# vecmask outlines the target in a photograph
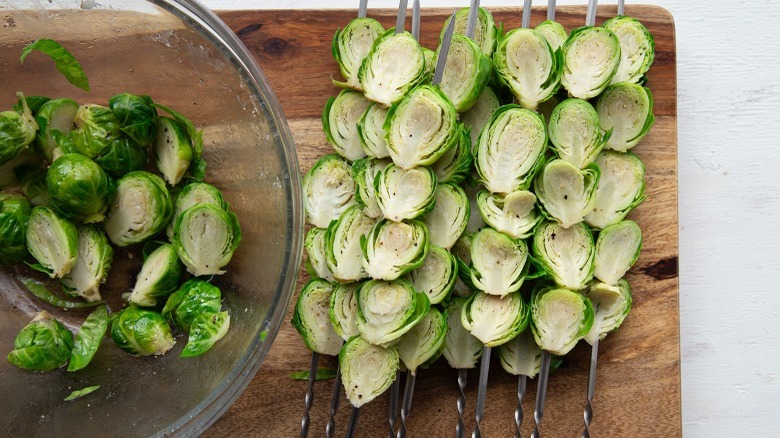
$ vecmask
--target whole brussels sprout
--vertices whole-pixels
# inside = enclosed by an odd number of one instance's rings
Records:
[[[106,173],[115,178],[119,178],[132,171],[141,170],[147,162],[147,153],[146,149],[135,141],[127,137],[123,136],[112,141],[94,160]]]
[[[27,253],[26,234],[28,221],[31,211],[31,205],[23,196],[10,194],[4,194],[0,193],[0,265],[9,265],[22,262]]]
[[[211,314],[218,313],[221,309],[221,292],[219,288],[207,282],[196,279],[191,279],[183,284],[177,291],[170,295],[162,311],[162,315],[183,329],[189,331],[193,323],[198,316],[202,314]]]
[[[111,328],[111,335],[115,343],[123,350],[133,355],[139,356],[162,355],[172,348],[175,343],[168,322],[160,313],[144,309],[131,305],[118,314],[113,320]]]
[[[45,312],[40,312],[32,321],[19,332],[14,342],[14,349],[8,354],[7,359],[11,364],[25,370],[44,372],[65,366],[69,361],[73,344],[73,335],[65,326]]]
[[[92,160],[82,155],[73,153],[64,155],[55,160],[49,169],[46,180],[51,205],[60,213],[67,217],[83,221],[85,223],[93,223],[102,221],[108,208],[108,202],[111,186],[105,172]]]
[[[71,132],[70,137],[72,138],[75,151],[90,158],[94,158],[102,152],[110,143],[121,135],[121,124],[116,117],[108,107],[92,104],[86,104],[79,107],[76,113],[74,121],[76,128]]]
[[[157,122],[157,112],[153,104],[151,97],[142,95],[137,95],[126,93],[122,93],[111,97],[109,100],[109,106],[113,114],[121,124],[121,131],[140,145],[147,146],[151,143],[156,134]]]
[[[23,112],[11,111],[0,112],[0,165],[4,164],[17,156],[29,144],[34,140],[38,126],[33,117],[25,101],[23,101]],[[20,99],[25,98],[19,93]]]

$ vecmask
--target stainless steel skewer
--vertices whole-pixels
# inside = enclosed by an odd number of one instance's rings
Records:
[[[469,9],[469,13],[467,18],[466,33],[467,37],[473,40],[475,35],[476,24],[478,20],[478,15],[480,0],[472,0]]]
[[[555,20],[556,0],[548,0],[548,4],[547,17],[548,20],[553,21]]]
[[[480,366],[480,372],[476,411],[475,420],[476,422],[475,429],[472,434],[472,438],[480,438],[481,434],[480,425],[483,418],[486,396],[487,384],[490,365],[491,347],[484,346]]]
[[[624,6],[625,8],[624,0],[619,0],[618,3],[617,15],[620,16],[625,16]]]
[[[451,16],[450,21],[446,29],[445,34],[442,40],[439,55],[432,82],[435,85],[440,85],[442,81],[452,37],[454,33],[456,11]]]
[[[369,0],[360,0],[358,12],[358,18],[365,18],[367,14],[367,1]]]
[[[458,369],[458,376],[457,378],[459,390],[457,401],[458,419],[458,424],[456,427],[456,438],[463,438],[465,434],[465,426],[464,417],[466,400],[465,399],[465,390],[467,382],[467,369]]]
[[[419,43],[420,31],[420,4],[419,0],[414,0],[413,4],[412,19],[411,28],[412,26],[412,34]]]
[[[586,407],[584,411],[584,420],[585,428],[582,434],[582,438],[590,438],[590,433],[589,428],[593,418],[592,401],[595,393],[596,373],[597,367],[598,349],[599,341],[597,337],[592,346],[589,374],[588,380],[587,401]]]
[[[361,408],[357,407],[353,407],[348,427],[347,434],[346,433],[347,438],[354,438],[357,425],[360,413]]]
[[[406,17],[406,12],[407,8],[408,0],[400,0],[399,4],[399,8],[398,10],[395,30],[395,34],[403,33],[405,29],[404,29]]]
[[[314,401],[314,397],[313,386],[316,379],[316,375],[318,367],[319,358],[319,354],[315,352],[312,353],[309,374],[308,385],[307,392],[305,396],[305,410],[303,418],[301,422],[301,438],[307,438],[310,424],[310,411]]]
[[[538,383],[536,401],[534,413],[534,427],[531,436],[533,438],[540,438],[539,426],[543,416],[544,406],[546,398],[547,383],[548,381],[551,357],[550,353],[546,351],[543,351]]]
[[[523,8],[522,13],[522,17],[521,28],[530,28],[530,22],[531,10],[532,0],[524,0]]]
[[[523,421],[524,415],[522,404],[526,390],[527,382],[527,375],[518,375],[518,383],[517,396],[518,400],[517,405],[515,411],[515,426],[516,424],[515,438],[521,438],[521,426]]]
[[[398,408],[400,388],[400,371],[397,371],[395,380],[391,389],[390,401],[389,414],[389,431],[388,438],[393,438],[395,435],[395,424],[397,420],[398,412]]]
[[[586,26],[593,26],[595,25],[598,0],[589,0],[587,13],[586,18]]]
[[[416,374],[407,371],[403,400],[401,406],[401,424],[396,438],[406,438],[406,422],[411,406],[416,379]]]
[[[336,375],[333,388],[333,392],[330,411],[330,418],[328,423],[326,427],[326,438],[331,438],[335,430],[335,416],[339,406],[341,390],[341,382],[340,365],[337,365],[336,371]]]

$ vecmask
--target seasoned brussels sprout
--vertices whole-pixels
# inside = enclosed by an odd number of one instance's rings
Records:
[[[307,269],[311,269],[310,275],[318,277],[330,282],[334,282],[335,280],[327,265],[327,259],[325,247],[325,241],[326,229],[316,228],[310,228],[305,237],[304,246],[308,256],[307,261]]]
[[[110,109],[122,126],[121,131],[135,142],[143,146],[148,146],[155,138],[157,126],[157,112],[154,106],[151,97],[142,95],[135,95],[127,93],[123,93],[112,96],[109,100],[109,105]]]
[[[115,178],[120,178],[130,172],[142,169],[147,161],[147,149],[128,137],[122,136],[112,141],[94,160],[107,174]]]
[[[22,94],[17,92],[17,95],[22,102],[22,112],[8,111],[0,112],[0,165],[7,163],[18,156],[26,146],[33,142],[35,138],[38,126]]]
[[[215,313],[206,313],[198,315],[190,328],[188,336],[188,341],[179,357],[195,357],[203,354],[211,348],[215,343],[226,335],[230,325],[230,317],[227,311]]]
[[[612,80],[612,84],[625,81],[635,83],[639,82],[644,75],[649,69],[654,59],[654,40],[652,34],[636,19],[624,16],[618,16],[606,21],[602,26],[615,34],[619,41],[621,50],[621,59],[616,73]]]
[[[117,181],[116,194],[110,208],[107,220],[104,224],[104,228],[109,238],[115,245],[122,247],[143,241],[163,230],[171,218],[173,210],[173,204],[169,193],[163,180],[157,176],[144,171],[135,171],[127,174]]]
[[[360,67],[358,76],[366,98],[384,105],[389,106],[402,100],[407,93],[427,77],[423,50],[411,33],[407,32],[395,33],[395,27],[385,32],[376,39],[371,49]]]
[[[501,106],[493,115],[490,122],[482,131],[475,154],[475,166],[481,181],[491,193],[509,193],[516,190],[528,188],[536,171],[540,168],[544,161],[544,153],[547,147],[547,136],[544,122],[538,114],[514,104]]]
[[[599,234],[596,242],[594,264],[594,277],[609,285],[615,285],[625,274],[638,259],[642,244],[642,233],[640,228],[634,221],[626,220],[617,224],[604,228]]]
[[[434,208],[422,219],[428,229],[430,241],[433,245],[449,250],[463,233],[466,228],[470,212],[470,207],[466,194],[457,184],[445,183],[438,186],[434,195]]]
[[[27,255],[27,247],[26,236],[31,210],[30,202],[22,196],[13,194],[8,194],[0,193],[0,265],[9,265],[21,263]]]
[[[338,355],[343,343],[341,336],[334,329],[330,320],[330,307],[331,295],[334,290],[334,286],[326,281],[319,279],[313,279],[304,286],[299,295],[296,303],[291,323],[301,336],[309,349],[314,352],[333,356]]]
[[[52,134],[54,130],[58,131],[65,136],[69,136],[74,127],[74,122],[79,105],[74,100],[67,98],[51,99],[43,104],[35,115],[35,119],[38,126],[40,128],[36,135],[35,143],[38,149],[50,163],[66,151],[57,151],[60,145],[55,139]]]
[[[94,161],[80,154],[72,153],[57,158],[48,170],[46,180],[50,204],[62,215],[87,223],[101,222],[105,217],[108,206],[111,185],[107,175]]]
[[[27,164],[23,164],[13,169],[14,173],[22,192],[32,205],[49,205],[49,200],[48,189],[46,183],[46,177],[47,171],[39,167]]]
[[[61,217],[48,207],[36,206],[31,211],[27,227],[26,235],[27,247],[30,253],[40,263],[40,270],[46,271],[51,278],[61,278],[68,274],[77,261],[79,241],[78,232],[75,226],[65,218]]]
[[[465,112],[473,106],[486,86],[492,70],[492,64],[489,56],[484,54],[476,43],[466,36],[460,35],[453,35],[447,54],[447,59],[440,88],[453,104],[457,112]],[[436,50],[434,65],[438,62],[442,45]]]
[[[488,86],[484,88],[478,99],[472,107],[460,115],[460,119],[469,130],[471,142],[472,150],[477,147],[480,134],[485,126],[487,126],[496,110],[501,106],[501,102],[493,89]]]
[[[377,203],[385,218],[395,221],[399,221],[407,219],[414,219],[424,215],[434,207],[434,200],[437,183],[436,176],[432,169],[425,167],[416,167],[406,170],[394,164],[390,164],[375,178],[375,186]]]
[[[189,168],[195,155],[191,140],[186,131],[186,127],[175,120],[168,117],[163,116],[158,119],[159,127],[154,142],[154,150],[157,168],[170,185],[175,185],[179,183]]]
[[[563,47],[564,44],[568,38],[568,34],[561,24],[552,20],[546,20],[538,25],[533,29],[543,36],[550,46],[553,52],[554,52]]]
[[[499,33],[495,25],[493,16],[489,11],[483,8],[479,8],[477,15],[478,20],[475,27],[474,40],[480,47],[481,51],[487,56],[491,56],[495,50]],[[457,11],[455,17],[455,21],[454,34],[465,35],[468,20],[469,8],[467,7]],[[445,22],[441,32],[440,39],[442,39],[451,19],[449,17]]]
[[[407,222],[395,222],[384,219],[378,222],[365,239],[361,239],[361,245],[364,253],[363,266],[369,276],[374,279],[387,281],[394,280],[411,271],[421,266],[426,257],[428,248],[428,230],[422,222],[415,220]]]
[[[332,46],[332,53],[339,65],[340,70],[345,82],[332,81],[335,85],[362,91],[358,74],[362,63],[370,51],[376,39],[385,32],[381,24],[374,19],[362,17],[351,20],[343,29],[338,29],[333,37]]]
[[[177,290],[182,270],[180,262],[174,246],[167,243],[163,243],[147,256],[138,275],[132,291],[126,300],[131,303],[143,307],[151,307],[156,306],[160,298],[164,299]]]
[[[556,355],[565,355],[590,331],[594,320],[594,309],[589,299],[578,293],[566,289],[550,287],[539,287],[532,293],[531,306],[532,331],[537,345],[542,349]]]
[[[357,292],[362,283],[354,283],[349,285],[337,284],[332,292],[330,300],[329,315],[333,328],[340,337],[345,341],[359,334],[356,321],[358,309]]]
[[[594,312],[594,321],[592,327],[585,337],[585,341],[592,345],[598,340],[604,339],[608,333],[617,330],[631,310],[632,300],[631,290],[628,282],[624,279],[620,279],[616,285],[607,285],[603,283],[597,282],[592,283],[588,289],[584,292],[585,296],[591,301]]]
[[[201,157],[203,150],[203,130],[197,130],[192,122],[184,115],[172,109],[158,103],[154,103],[152,107],[162,109],[170,115],[179,125],[184,127],[187,136],[192,147],[192,160],[188,172],[193,179],[202,180],[205,176],[205,172],[207,164]]]
[[[316,227],[325,228],[334,220],[338,218],[346,210],[356,204],[355,195],[355,183],[352,177],[350,165],[336,154],[328,154],[319,159],[303,178],[304,205],[308,222]]]
[[[171,349],[175,343],[168,322],[160,313],[130,305],[113,318],[111,328],[111,336],[117,346],[131,355],[138,356],[162,355]]]
[[[8,354],[7,359],[11,364],[19,368],[32,371],[44,372],[65,366],[69,361],[73,344],[73,335],[66,327],[44,311],[37,314],[35,318],[19,332],[14,341],[14,349]]]
[[[505,195],[492,194],[485,190],[478,192],[476,197],[478,208],[483,220],[493,228],[515,239],[524,239],[532,235],[535,228],[543,219],[536,206],[537,197],[532,192],[525,190],[518,190]]]
[[[451,367],[457,369],[468,369],[475,368],[477,363],[483,352],[483,345],[481,341],[464,328],[461,318],[462,309],[466,301],[466,298],[455,298],[446,306],[447,330],[443,354]]]
[[[611,130],[612,134],[607,143],[606,147],[620,152],[624,152],[633,147],[648,133],[654,122],[653,105],[653,98],[649,89],[640,85],[626,82],[621,82],[609,86],[599,98],[596,107],[601,127],[606,130]]]
[[[458,264],[455,256],[445,249],[431,244],[428,249],[428,253],[420,267],[410,272],[406,278],[413,285],[415,290],[426,294],[431,304],[439,304],[448,300],[458,276]]]
[[[388,344],[405,334],[425,316],[430,308],[430,304],[426,295],[415,291],[411,284],[405,280],[400,279],[390,282],[371,280],[364,283],[357,292],[358,298],[357,328],[362,338],[371,343],[377,345]]]
[[[490,228],[484,228],[474,235],[471,247],[471,257],[472,261],[471,278],[473,285],[484,293],[503,297],[519,290],[523,283],[528,269],[528,248],[524,241],[513,239],[506,235]]]
[[[353,406],[358,408],[376,398],[389,388],[395,379],[399,365],[399,357],[396,348],[386,348],[372,344],[358,336],[354,336],[342,348],[339,354],[339,364],[342,376],[342,381],[346,395]]]
[[[228,264],[241,241],[242,236],[239,223],[234,213],[209,204],[200,204],[191,207],[183,212],[178,220],[174,230],[173,244],[180,259],[190,273],[196,276],[213,275],[222,275],[225,271],[221,269]]]
[[[358,204],[362,206],[365,214],[373,219],[381,218],[383,214],[378,204],[374,183],[376,176],[382,173],[392,161],[385,159],[365,158],[353,162],[352,169],[352,175],[357,187],[355,197]]]
[[[173,205],[173,212],[170,223],[166,229],[167,236],[172,239],[175,226],[178,222],[179,216],[186,210],[195,205],[208,204],[216,206],[224,210],[228,210],[229,206],[218,189],[212,185],[204,182],[196,182],[188,183],[177,195]]]
[[[387,116],[388,109],[380,104],[373,102],[369,106],[358,121],[357,128],[362,148],[365,154],[370,157],[381,158],[389,157],[389,153],[383,127]]]
[[[557,223],[547,222],[536,228],[532,247],[533,257],[540,266],[558,285],[575,291],[583,289],[593,277],[595,250],[592,234],[586,225],[582,223],[566,228]]]
[[[357,126],[359,122],[371,103],[358,91],[343,89],[336,98],[331,97],[327,102],[322,115],[323,126],[327,139],[337,153],[346,159],[352,161],[365,157],[366,153],[362,146]]]
[[[542,350],[536,344],[531,330],[525,330],[513,339],[506,343],[498,347],[498,355],[503,369],[507,372],[513,375],[524,375],[533,378],[539,373],[541,366],[541,362]]]
[[[529,323],[529,307],[523,300],[519,293],[513,293],[503,297],[477,292],[465,302],[461,312],[461,320],[463,327],[482,342],[485,346],[492,347],[498,346],[509,341],[525,330]]]
[[[198,316],[202,314],[215,314],[221,311],[221,290],[216,286],[204,281],[196,279],[191,279],[186,282],[175,292],[169,296],[162,311],[162,316],[166,318],[188,332]]]
[[[71,294],[80,296],[89,302],[102,301],[99,289],[101,284],[106,281],[113,260],[113,250],[102,230],[91,226],[80,226],[78,230],[78,257],[76,263],[67,275],[63,277],[61,281],[66,290]]]
[[[427,368],[441,355],[445,345],[445,338],[447,331],[447,320],[443,313],[435,307],[431,307],[425,316],[409,331],[401,337],[397,347],[400,360],[408,371],[415,375],[418,367]]]
[[[592,163],[605,145],[611,134],[603,130],[599,123],[599,117],[595,109],[586,101],[580,99],[572,98],[564,101],[557,105],[552,112],[549,123],[549,136],[553,145],[552,149],[558,157],[567,161],[581,169]]]
[[[77,110],[74,121],[76,128],[70,133],[75,151],[91,159],[95,158],[99,154],[114,140],[122,134],[120,122],[108,107],[92,104],[80,105]]]
[[[609,85],[617,70],[620,61],[621,51],[619,42],[615,34],[607,29],[598,27],[581,27],[571,32],[563,47],[563,71],[561,82],[571,96],[582,99],[589,99],[599,95]]]
[[[458,184],[470,175],[473,160],[471,151],[472,147],[468,130],[465,126],[461,124],[459,130],[459,141],[448,151],[441,156],[431,167],[437,177],[438,183],[451,183]]]
[[[86,367],[91,361],[100,345],[107,330],[109,322],[108,311],[106,305],[101,305],[90,314],[83,323],[74,339],[68,366],[68,371],[72,372],[80,370]]]
[[[336,280],[342,283],[351,283],[367,277],[362,261],[364,256],[361,247],[361,239],[370,233],[376,222],[363,213],[359,206],[353,206],[342,213],[337,222],[333,221],[328,228],[325,235],[325,249],[327,266]]]
[[[645,167],[641,160],[632,153],[621,153],[605,150],[597,157],[596,162],[600,170],[600,178],[596,189],[594,210],[585,217],[586,222],[592,227],[599,229],[615,224],[623,220],[630,211],[645,200],[645,185],[644,181]]]
[[[548,215],[558,221],[566,228],[583,221],[586,215],[594,210],[596,199],[596,189],[600,175],[598,166],[591,164],[582,170],[567,161],[560,159],[553,159],[546,164],[534,181],[535,192]]]

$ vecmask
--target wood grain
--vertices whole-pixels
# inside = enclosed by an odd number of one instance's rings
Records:
[[[656,122],[649,135],[634,150],[646,163],[647,200],[630,215],[643,229],[645,240],[641,257],[628,276],[634,292],[633,311],[620,329],[601,343],[592,435],[596,437],[681,437],[678,286],[677,149],[675,32],[672,17],[663,8],[632,5],[632,11],[655,36],[656,59],[648,75],[655,102]],[[319,156],[331,151],[322,132],[319,116],[328,97],[338,92],[330,83],[330,77],[338,77],[338,69],[330,54],[330,41],[336,28],[349,22],[355,11],[316,11],[234,11],[219,14],[254,54],[263,69],[287,116],[297,147],[302,170],[307,170]],[[299,435],[306,382],[290,380],[289,373],[308,368],[310,353],[292,327],[285,323],[258,374],[234,405],[204,435],[208,437],[241,436],[285,437]],[[582,342],[567,356],[563,369],[551,376],[542,430],[545,437],[579,437],[586,394],[589,348]],[[453,436],[456,422],[456,373],[442,361],[419,373],[412,412],[407,424],[410,436]],[[513,435],[513,413],[516,400],[516,379],[503,371],[495,360],[491,370],[483,431],[486,437]],[[386,435],[388,399],[386,394],[363,408],[357,435],[365,438]],[[317,382],[310,436],[323,436],[329,410],[332,382]],[[434,49],[440,27],[451,10],[431,9],[422,13],[422,44]],[[585,7],[560,7],[556,17],[569,31],[584,23]],[[496,20],[509,29],[519,26],[520,8],[491,8]],[[478,371],[472,370],[467,390],[467,431],[472,429]],[[529,434],[536,386],[531,382],[525,400],[524,437]],[[344,435],[350,410],[344,398],[337,418],[337,436]],[[369,12],[388,28],[394,24],[395,11],[383,10]],[[614,5],[600,8],[597,24],[616,14]],[[544,8],[533,9],[532,24],[544,21]],[[320,365],[335,367],[335,359],[326,357]],[[309,278],[302,270],[298,287]]]

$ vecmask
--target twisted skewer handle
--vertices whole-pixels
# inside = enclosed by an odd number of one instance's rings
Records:
[[[354,438],[357,425],[360,413],[360,407],[353,407],[348,427],[347,434],[346,433],[347,438]]]
[[[330,412],[330,418],[328,423],[326,427],[326,438],[332,438],[333,434],[335,431],[335,416],[338,409],[340,399],[341,389],[341,383],[340,364],[336,370],[336,378],[334,382],[333,392],[331,405]]]
[[[395,435],[395,425],[397,420],[398,410],[398,405],[400,389],[400,371],[397,371],[395,380],[392,387],[391,392],[390,398],[389,417],[389,431],[388,438],[393,438]]]
[[[515,412],[515,426],[516,424],[515,438],[521,438],[521,426],[523,421],[524,415],[522,404],[525,392],[526,392],[527,379],[527,375],[518,375],[518,384],[517,395],[518,401]]]
[[[310,411],[314,401],[314,396],[313,387],[316,377],[319,359],[319,354],[313,351],[310,366],[308,384],[308,388],[305,397],[305,410],[303,418],[301,422],[301,438],[307,438],[310,424]]]
[[[584,422],[585,428],[582,434],[582,438],[590,438],[590,433],[589,428],[593,418],[592,401],[595,394],[596,372],[597,368],[598,348],[598,337],[592,346],[588,383],[587,402],[584,412]]]
[[[533,438],[540,438],[539,426],[543,416],[544,406],[546,397],[547,381],[548,381],[550,364],[551,357],[549,352],[543,351],[538,383],[536,403],[534,413],[534,427],[531,436]]]
[[[458,424],[456,427],[456,438],[463,438],[465,434],[465,426],[464,417],[466,400],[465,399],[465,389],[467,381],[467,369],[459,369],[457,379],[459,390],[457,402],[458,418]]]
[[[475,418],[476,422],[475,429],[472,434],[472,438],[480,438],[481,436],[480,424],[483,418],[484,412],[487,385],[490,363],[491,347],[485,346],[483,348],[483,353],[480,366],[480,371],[478,392],[476,412]]]

